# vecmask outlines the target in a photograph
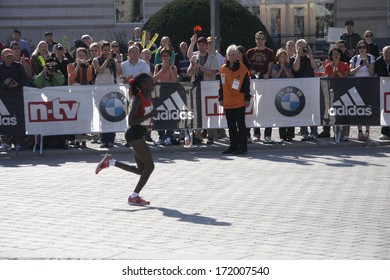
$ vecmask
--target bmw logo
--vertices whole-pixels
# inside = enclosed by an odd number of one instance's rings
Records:
[[[127,110],[129,102],[123,93],[119,92],[111,92],[107,94],[101,99],[99,106],[99,109],[102,116],[108,121],[113,122],[117,122],[121,121],[126,118],[127,112]]]
[[[291,86],[285,87],[278,91],[275,98],[275,105],[279,113],[285,116],[291,117],[300,114],[303,110],[305,106],[305,97],[302,91],[298,88]]]

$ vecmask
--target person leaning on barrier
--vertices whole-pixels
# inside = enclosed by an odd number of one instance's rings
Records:
[[[194,34],[191,38],[191,43],[188,49],[187,55],[190,59],[190,65],[187,70],[187,75],[192,77],[191,78],[192,83],[196,86],[197,94],[200,93],[200,85],[201,81],[208,81],[216,79],[216,75],[218,68],[218,63],[217,58],[213,55],[208,53],[208,45],[206,37],[197,37],[197,34]],[[217,137],[217,129],[208,129],[208,144],[212,144]],[[195,130],[194,144],[202,144],[202,135],[201,130]],[[196,42],[198,52],[193,52],[194,47]]]
[[[318,67],[313,55],[311,48],[309,47],[304,39],[299,39],[296,43],[296,48],[297,52],[296,55],[290,58],[290,64],[292,67],[294,78],[314,77],[314,70]],[[317,130],[317,126],[310,126],[310,134],[308,134],[308,130],[307,126],[303,126],[305,127],[301,127],[301,134],[302,136],[301,141],[316,140],[318,135]]]
[[[332,61],[326,65],[325,68],[325,76],[331,78],[345,78],[349,76],[350,69],[348,63],[341,61],[342,51],[341,49],[337,48],[332,48],[329,52],[329,59]],[[350,126],[343,125],[341,129],[341,135],[340,139],[337,138],[338,136],[336,132],[338,128],[337,126],[334,127],[335,137],[336,142],[341,141],[348,141],[349,134],[350,130]]]
[[[374,71],[378,76],[383,77],[389,77],[390,75],[390,44],[389,46],[385,46],[383,49],[383,55],[378,58],[375,62],[374,67]],[[379,140],[390,140],[390,126],[383,126],[381,129],[381,134],[379,138]]]
[[[13,51],[9,48],[5,48],[1,53],[2,58],[3,62],[0,66],[0,86],[5,89],[12,89],[20,87],[26,86],[28,81],[27,75],[23,67],[20,63],[14,61]],[[22,149],[22,143],[25,136],[13,135],[1,135],[1,142],[0,151],[7,151],[12,149],[12,144],[14,144],[15,149],[18,150]]]

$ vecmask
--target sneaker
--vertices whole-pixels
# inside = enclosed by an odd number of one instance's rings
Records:
[[[76,140],[75,142],[75,146],[74,144],[75,148],[80,148],[81,144],[80,146],[80,141]]]
[[[308,141],[309,139],[308,135],[302,135],[301,140],[302,141]]]
[[[86,141],[82,141],[81,146],[83,148],[87,148],[87,146]]]
[[[23,147],[19,144],[18,144],[15,146],[15,150],[18,151],[24,150],[23,149]]]
[[[310,133],[310,135],[308,137],[309,140],[317,141],[317,135],[313,133]]]
[[[260,142],[260,135],[254,135],[253,140],[253,142]]]
[[[367,131],[366,131],[363,137],[364,139],[364,141],[369,141],[370,140],[369,136],[369,132]]]
[[[172,145],[171,137],[170,139],[169,137],[165,139],[165,145]]]
[[[359,132],[358,135],[358,141],[364,141],[364,137],[363,132]]]
[[[273,139],[272,141],[271,137],[268,136],[264,138],[264,143],[267,144],[272,144],[273,143]]]
[[[143,197],[138,196],[134,198],[129,197],[128,200],[128,204],[131,205],[139,205],[141,206],[146,205],[150,205],[150,201],[147,201],[142,198]]]
[[[2,144],[0,147],[0,151],[8,151],[12,150],[12,147],[10,145],[6,144]]]
[[[214,140],[212,138],[208,138],[207,143],[205,144],[210,145],[214,144]]]
[[[381,134],[379,138],[379,140],[390,140],[390,137],[386,136],[388,135]]]
[[[195,145],[199,144],[203,144],[203,140],[197,137],[193,137],[193,144]]]
[[[156,145],[160,145],[165,144],[165,141],[164,140],[159,138],[155,143]]]
[[[109,168],[109,160],[113,159],[112,158],[112,157],[108,155],[110,154],[106,154],[101,161],[100,161],[95,170],[95,174],[98,174],[102,169]]]

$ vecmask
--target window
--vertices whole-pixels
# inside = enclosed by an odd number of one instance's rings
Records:
[[[279,8],[272,8],[271,11],[271,36],[275,43],[277,44],[281,44],[281,9]]]
[[[116,23],[134,23],[143,22],[144,18],[143,11],[143,0],[115,0],[116,16]]]
[[[322,4],[315,4],[315,8],[316,30],[316,38],[324,38],[327,36],[329,27],[334,27],[334,4],[332,3],[324,3]]]
[[[305,33],[304,18],[305,9],[303,8],[293,8],[294,22],[294,35],[303,38]]]

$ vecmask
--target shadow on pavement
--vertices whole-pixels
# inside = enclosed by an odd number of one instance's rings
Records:
[[[231,226],[231,223],[218,221],[214,218],[203,216],[200,213],[188,214],[183,213],[177,210],[166,208],[161,207],[139,206],[141,207],[134,206],[138,208],[132,209],[113,209],[113,211],[118,211],[131,212],[129,213],[148,210],[158,210],[162,212],[163,216],[167,216],[168,217],[177,219],[178,221],[191,223],[208,225],[217,226]]]

